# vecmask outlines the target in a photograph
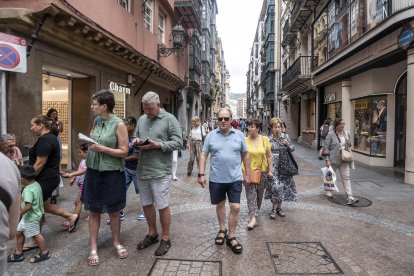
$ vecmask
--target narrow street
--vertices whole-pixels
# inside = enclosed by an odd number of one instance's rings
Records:
[[[270,202],[264,200],[258,228],[247,232],[248,214],[245,197],[243,192],[239,225],[236,236],[245,249],[241,255],[234,255],[226,245],[218,246],[213,243],[218,230],[215,209],[210,203],[208,189],[203,189],[197,184],[196,169],[189,178],[186,173],[189,151],[183,151],[183,157],[179,159],[178,181],[173,182],[170,204],[172,211],[171,239],[172,247],[166,255],[160,258],[154,257],[155,245],[141,251],[136,250],[136,244],[145,237],[147,228],[146,221],[137,221],[137,215],[143,211],[132,187],[128,191],[126,218],[122,223],[121,239],[130,255],[124,260],[118,259],[112,246],[110,228],[106,223],[106,215],[102,216],[98,250],[101,264],[96,267],[88,266],[86,260],[89,253],[88,238],[87,213],[83,211],[78,229],[70,235],[61,225],[63,219],[46,214],[46,222],[43,232],[52,257],[48,261],[32,265],[27,258],[36,252],[25,253],[26,261],[9,265],[8,270],[11,275],[226,275],[323,274],[366,275],[414,275],[414,186],[400,183],[392,172],[378,171],[356,164],[356,169],[351,172],[352,187],[355,195],[372,201],[372,205],[367,207],[352,207],[333,204],[323,195],[320,169],[325,162],[317,160],[317,152],[296,144],[295,156],[300,168],[300,173],[295,179],[299,193],[298,203],[284,204],[285,218],[269,219]],[[76,186],[69,186],[67,182],[60,192],[58,203],[71,211],[78,190]],[[15,240],[8,243],[9,253],[14,252]]]

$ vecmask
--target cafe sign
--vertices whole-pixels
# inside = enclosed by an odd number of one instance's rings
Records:
[[[131,87],[128,85],[123,84],[112,81],[109,81],[108,89],[113,92],[123,93],[126,94],[130,94],[131,92]]]

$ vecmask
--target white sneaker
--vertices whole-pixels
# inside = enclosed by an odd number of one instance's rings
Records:
[[[146,220],[144,213],[141,213],[138,217],[137,219],[140,220]]]
[[[359,200],[353,197],[348,197],[347,201],[347,205],[351,205],[359,201]]]
[[[177,177],[175,176],[173,176],[173,180],[176,181],[177,181]]]

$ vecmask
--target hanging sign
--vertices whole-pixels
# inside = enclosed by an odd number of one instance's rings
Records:
[[[26,40],[23,38],[3,33],[0,32],[0,70],[9,71],[15,72],[26,73],[27,69],[26,50]]]
[[[412,43],[414,39],[414,31],[412,27],[409,23],[403,25],[401,32],[398,37],[398,46],[403,49],[406,50],[409,48]]]
[[[128,85],[118,83],[113,81],[109,81],[109,83],[108,87],[110,91],[115,92],[127,94],[130,94],[131,92],[131,87]]]

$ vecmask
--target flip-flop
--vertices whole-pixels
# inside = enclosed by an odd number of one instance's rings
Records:
[[[70,233],[74,231],[79,221],[80,216],[78,214],[77,217],[75,221],[74,220],[74,224],[69,226],[68,230]]]
[[[31,251],[31,250],[39,248],[39,246],[37,245],[33,246],[31,246],[23,247],[22,251],[24,252]]]

